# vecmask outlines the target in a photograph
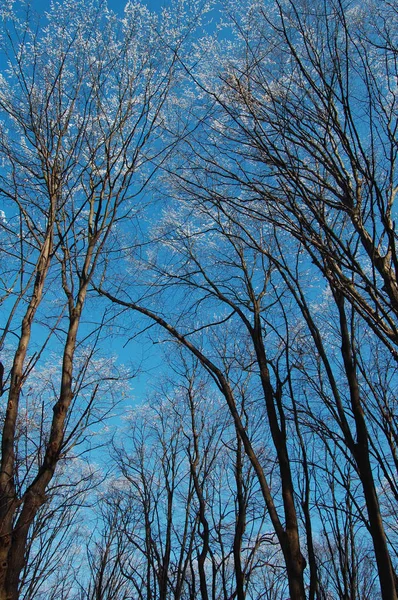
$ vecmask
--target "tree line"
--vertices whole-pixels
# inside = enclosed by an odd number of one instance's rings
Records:
[[[245,0],[174,2],[157,14],[138,2],[128,2],[122,15],[111,11],[103,1],[64,0],[40,17],[27,5],[2,4],[0,109],[1,281],[3,390],[0,483],[0,600],[23,598],[106,599],[229,599],[308,600],[397,598],[397,431],[398,260],[396,251],[398,10],[394,2]],[[147,397],[129,409],[138,363],[136,342],[157,347],[162,365]]]

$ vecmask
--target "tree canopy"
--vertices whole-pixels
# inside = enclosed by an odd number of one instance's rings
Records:
[[[396,600],[397,596],[397,456],[398,268],[396,223],[398,94],[398,10],[394,2],[323,0],[226,0],[222,2],[175,0],[157,13],[138,2],[127,2],[123,15],[112,12],[102,0],[54,2],[46,15],[36,15],[25,3],[2,2],[0,118],[0,252],[2,437],[0,475],[0,600],[24,598],[181,600],[192,599]],[[151,344],[157,367],[135,357],[140,344]],[[134,378],[141,371],[143,396],[134,398]]]

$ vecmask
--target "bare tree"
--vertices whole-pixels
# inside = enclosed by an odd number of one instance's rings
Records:
[[[281,336],[269,319],[268,308],[280,302],[268,296],[268,286],[272,287],[271,273],[272,267],[263,254],[243,246],[239,237],[222,221],[212,221],[210,241],[207,236],[208,226],[207,215],[203,214],[204,221],[199,224],[200,216],[197,211],[196,234],[190,235],[189,230],[192,225],[183,218],[168,240],[174,254],[180,258],[168,273],[171,281],[182,289],[187,288],[193,298],[192,310],[198,320],[200,306],[203,318],[197,329],[217,332],[204,348],[198,339],[195,343],[190,330],[183,333],[150,309],[103,291],[112,300],[152,318],[194,355],[213,378],[225,398],[246,453],[259,480],[261,491],[284,557],[291,595],[297,598],[305,597],[304,579],[303,574],[306,562],[301,550],[298,518],[293,480],[296,476],[289,458],[288,421],[284,403],[286,381],[278,367],[278,352],[272,356],[265,349],[265,325],[272,327],[276,337]],[[251,393],[255,393],[264,400],[268,435],[272,441],[273,458],[272,467],[278,471],[279,485],[272,487],[268,464],[256,449],[248,427],[254,427],[256,416],[255,409],[250,416],[247,407],[243,413],[239,409],[240,397],[236,383],[246,368],[254,373],[257,386]],[[207,321],[210,308],[216,312],[214,320]],[[237,348],[235,340],[239,340],[246,353]],[[229,322],[233,323],[233,335],[229,329]],[[244,422],[247,414],[248,423]]]
[[[273,274],[275,298],[283,299],[285,283],[304,319],[313,342],[313,354],[320,362],[318,390],[341,431],[347,449],[346,460],[355,461],[366,501],[367,523],[372,537],[382,593],[385,598],[396,597],[396,577],[378,494],[377,469],[381,469],[386,456],[392,465],[396,453],[388,451],[388,437],[379,432],[376,444],[371,433],[376,425],[369,406],[382,405],[386,394],[379,394],[367,376],[373,333],[396,358],[396,268],[394,204],[397,186],[395,170],[396,152],[396,9],[390,2],[377,9],[333,1],[325,3],[274,3],[267,11],[257,3],[232,2],[227,5],[228,21],[237,37],[234,55],[228,55],[223,45],[217,58],[221,68],[191,70],[192,81],[208,99],[207,116],[196,104],[188,118],[202,117],[173,166],[178,178],[177,194],[186,202],[191,227],[185,230],[180,271],[166,274],[170,279],[206,292],[231,307],[230,319],[237,315],[245,322],[247,310],[253,313],[252,337],[267,403],[267,373],[263,365],[271,363],[263,346],[263,328],[256,327],[256,302],[261,284],[253,273],[259,270],[252,259],[248,264],[252,270],[242,267],[250,301],[244,302],[235,280],[220,277],[196,254],[199,238],[207,228],[207,244],[221,228],[226,239],[236,239],[229,254],[219,244],[219,260],[226,268],[239,263],[232,258],[241,244],[245,259],[251,248],[265,255],[269,265],[281,274],[282,282]],[[273,364],[276,386],[273,391],[277,418],[273,420],[271,403],[266,404],[281,473],[289,460],[287,451],[282,457],[285,414],[278,402],[278,389],[283,382]],[[328,328],[321,325],[315,313],[306,271],[311,272],[318,293],[330,292],[333,305]],[[327,328],[337,338],[338,350],[327,343]],[[386,410],[377,411],[377,421],[386,425]],[[278,329],[275,321],[261,316],[268,328]],[[296,368],[301,362],[298,352],[297,362],[289,361],[288,369]],[[199,224],[194,210],[206,215]]]
[[[173,80],[175,56],[167,40],[165,25],[156,20],[143,5],[128,5],[123,20],[118,19],[100,2],[74,2],[53,6],[41,26],[28,10],[25,15],[3,10],[5,28],[1,45],[9,64],[2,77],[0,104],[4,116],[0,142],[2,165],[0,191],[3,202],[1,229],[9,272],[2,294],[4,305],[9,312],[2,339],[8,401],[3,423],[0,482],[0,598],[18,598],[20,574],[24,568],[29,532],[38,512],[47,500],[47,490],[58,462],[66,456],[90,422],[99,420],[102,410],[109,411],[98,399],[105,398],[107,381],[119,379],[117,371],[103,373],[95,358],[108,318],[106,309],[98,302],[94,319],[85,310],[94,273],[100,276],[122,238],[122,218],[137,215],[137,198],[161,159],[159,116]],[[43,409],[43,424],[33,432],[27,427],[24,438],[33,449],[25,457],[18,430],[24,398],[28,402],[30,386],[40,360],[49,351],[62,359],[59,365],[56,360]]]
[[[117,310],[123,315],[123,328],[134,338],[138,314],[158,326],[183,351],[172,363],[180,378],[134,415],[125,445],[114,445],[118,477],[87,554],[91,570],[88,597],[134,594],[140,598],[244,598],[260,591],[270,600],[288,593],[294,599],[357,598],[380,594],[383,600],[396,598],[397,427],[397,268],[395,223],[397,95],[397,7],[388,1],[379,7],[329,0],[312,3],[275,0],[266,8],[259,2],[231,0],[225,4],[223,26],[229,29],[225,40],[196,39],[189,57],[182,46],[198,13],[165,11],[159,20],[138,4],[128,4],[123,21],[95,2],[86,9],[78,1],[51,10],[49,29],[40,29],[4,10],[7,27],[2,39],[10,60],[0,96],[5,119],[0,138],[4,169],[1,174],[2,304],[6,309],[2,386],[9,394],[4,420],[0,482],[0,598],[18,598],[18,588],[38,590],[27,569],[19,581],[57,466],[78,443],[87,448],[86,425],[101,420],[107,399],[117,392],[118,372],[97,353]],[[62,355],[46,385],[42,404],[36,397],[33,386],[45,353]],[[161,171],[156,214],[138,210],[145,205],[142,190]],[[203,408],[210,396],[221,394],[229,411],[207,412]],[[202,368],[211,379],[203,388],[196,375]],[[253,502],[254,490],[261,491],[261,501]]]
[[[262,579],[264,565],[259,557],[273,539],[266,534],[267,519],[261,505],[256,499],[258,488],[256,477],[239,449],[233,424],[223,408],[221,400],[197,362],[179,352],[168,356],[176,373],[165,381],[146,403],[132,410],[127,417],[124,435],[115,440],[112,454],[114,475],[107,485],[98,508],[100,514],[99,527],[89,545],[91,583],[81,584],[93,596],[96,589],[100,597],[118,597],[121,589],[128,595],[145,599],[182,598],[228,598],[246,597]]]
[[[395,196],[396,106],[393,86],[396,76],[394,25],[398,13],[389,3],[366,14],[335,1],[313,5],[275,2],[268,12],[257,3],[230,2],[227,6],[228,23],[237,36],[233,54],[228,54],[229,41],[221,46],[215,62],[201,60],[197,69],[185,65],[201,101],[192,102],[184,123],[195,124],[168,168],[170,194],[176,199],[174,212],[168,205],[162,250],[147,259],[153,274],[151,293],[173,288],[178,308],[151,296],[135,301],[119,290],[106,290],[110,299],[150,317],[196,356],[221,388],[247,453],[255,469],[284,556],[291,597],[306,598],[305,561],[299,528],[304,527],[310,576],[309,597],[316,598],[318,580],[311,509],[314,479],[305,441],[312,431],[345,448],[343,459],[355,465],[367,509],[361,515],[371,536],[383,598],[396,598],[395,555],[388,538],[389,522],[381,509],[378,495],[385,458],[394,465],[395,451],[391,449],[391,413],[394,401],[369,380],[370,357],[378,339],[394,360],[396,349],[394,200]],[[280,501],[271,485],[239,415],[233,381],[249,365],[261,386],[281,487]],[[247,361],[235,358],[234,370],[224,364],[223,356],[236,356],[235,339],[247,350]],[[317,391],[310,401],[302,383]],[[327,298],[327,319],[322,311],[322,297]],[[212,51],[219,46],[210,39]]]

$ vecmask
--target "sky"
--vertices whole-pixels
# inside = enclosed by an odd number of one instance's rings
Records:
[[[143,0],[142,3],[148,6],[152,10],[160,10],[161,8],[170,4],[170,0]],[[31,0],[30,3],[33,9],[39,13],[41,13],[48,9],[51,0]],[[122,12],[128,0],[108,0],[108,7],[116,12]]]

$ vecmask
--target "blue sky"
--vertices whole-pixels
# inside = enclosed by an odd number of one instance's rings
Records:
[[[161,8],[170,4],[170,0],[143,0],[143,4],[147,5],[150,9],[154,10],[158,10]],[[30,5],[31,3],[32,8],[39,13],[41,13],[48,9],[51,0],[31,0]],[[108,7],[113,10],[117,12],[122,12],[128,0],[108,0]]]

